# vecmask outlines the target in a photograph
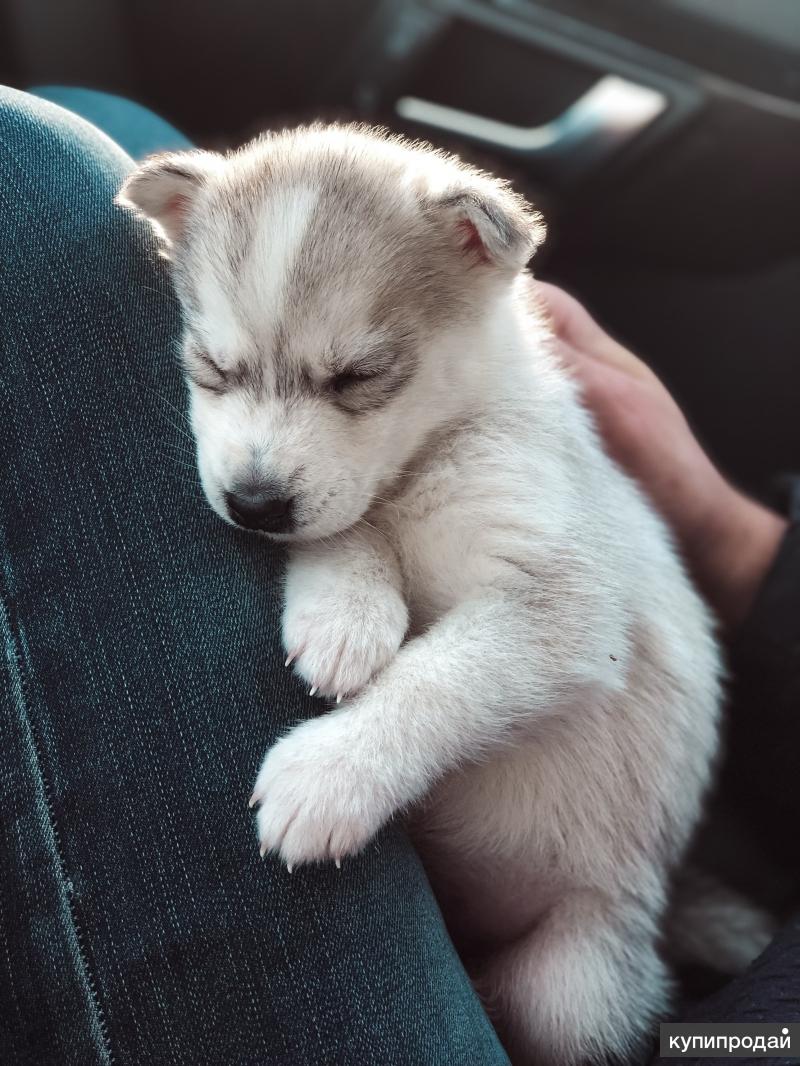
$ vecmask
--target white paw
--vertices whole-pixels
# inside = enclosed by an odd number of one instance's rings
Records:
[[[404,637],[408,620],[407,609],[399,593],[383,585],[353,589],[342,585],[333,584],[316,592],[309,590],[302,595],[287,596],[283,619],[283,641],[288,654],[287,665],[293,663],[296,671],[308,683],[311,693],[340,699],[356,694],[395,657]]]
[[[354,754],[356,747],[349,725],[352,711],[348,710],[308,721],[296,727],[267,752],[256,782],[250,806],[260,805],[257,816],[258,832],[262,857],[268,851],[277,852],[290,868],[303,863],[332,860],[339,866],[342,859],[361,850],[394,811],[388,793],[376,773]]]

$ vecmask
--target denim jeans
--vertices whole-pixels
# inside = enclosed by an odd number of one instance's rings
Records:
[[[175,350],[180,328],[178,307],[149,229],[111,203],[131,160],[107,135],[56,105],[15,91],[0,90],[0,630],[0,1061],[3,1065],[182,1064],[392,1064],[473,1066],[508,1062],[450,944],[421,866],[399,826],[391,827],[357,860],[287,873],[272,857],[260,862],[247,797],[265,748],[294,722],[320,710],[284,667],[279,635],[282,557],[262,540],[228,527],[210,513],[197,483]]]

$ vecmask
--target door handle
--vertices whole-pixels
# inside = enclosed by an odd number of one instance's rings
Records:
[[[559,177],[575,177],[600,164],[640,133],[666,110],[669,100],[663,92],[614,75],[603,77],[556,118],[542,125],[526,127],[506,123],[412,96],[402,96],[395,103],[396,113],[405,120],[435,128],[479,143],[502,152],[520,155],[532,160],[540,160]]]

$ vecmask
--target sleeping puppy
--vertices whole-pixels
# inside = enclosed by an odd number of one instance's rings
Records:
[[[544,235],[540,218],[504,184],[437,151],[361,128],[317,126],[261,138],[227,157],[200,151],[152,158],[128,178],[118,200],[152,220],[168,246],[186,323],[183,352],[200,475],[208,502],[224,521],[266,534],[290,549],[282,633],[289,661],[313,692],[336,702],[330,712],[294,728],[268,751],[255,785],[260,843],[292,866],[353,856],[399,811],[410,812],[412,828],[457,942],[515,1063],[568,1063],[635,1052],[668,1007],[669,977],[656,949],[667,882],[697,820],[717,741],[721,664],[708,612],[693,589],[662,524],[633,483],[607,457],[573,383],[556,360],[545,316],[537,311],[525,265]]]

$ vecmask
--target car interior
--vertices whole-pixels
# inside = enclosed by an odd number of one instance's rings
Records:
[[[607,329],[645,358],[673,390],[714,459],[744,488],[764,496],[780,472],[797,468],[800,455],[800,211],[800,7],[795,0],[278,0],[267,2],[190,0],[0,0],[0,78],[18,88],[47,84],[81,85],[125,95],[151,107],[203,147],[233,147],[254,133],[320,117],[375,122],[451,149],[507,177],[545,213],[550,237],[533,264],[536,274],[563,285],[580,298]]]
[[[507,178],[544,213],[549,237],[532,264],[536,275],[561,285],[580,299],[605,328],[649,363],[673,392],[711,456],[740,487],[769,502],[779,503],[782,476],[800,468],[800,0],[263,0],[0,0],[0,81],[15,87],[74,85],[119,94],[151,108],[200,146],[223,151],[259,133],[317,119],[370,122],[441,146]],[[750,838],[731,821],[715,865],[778,912],[793,894]],[[762,871],[754,882],[742,877],[743,866]],[[716,987],[700,974],[696,990]]]

